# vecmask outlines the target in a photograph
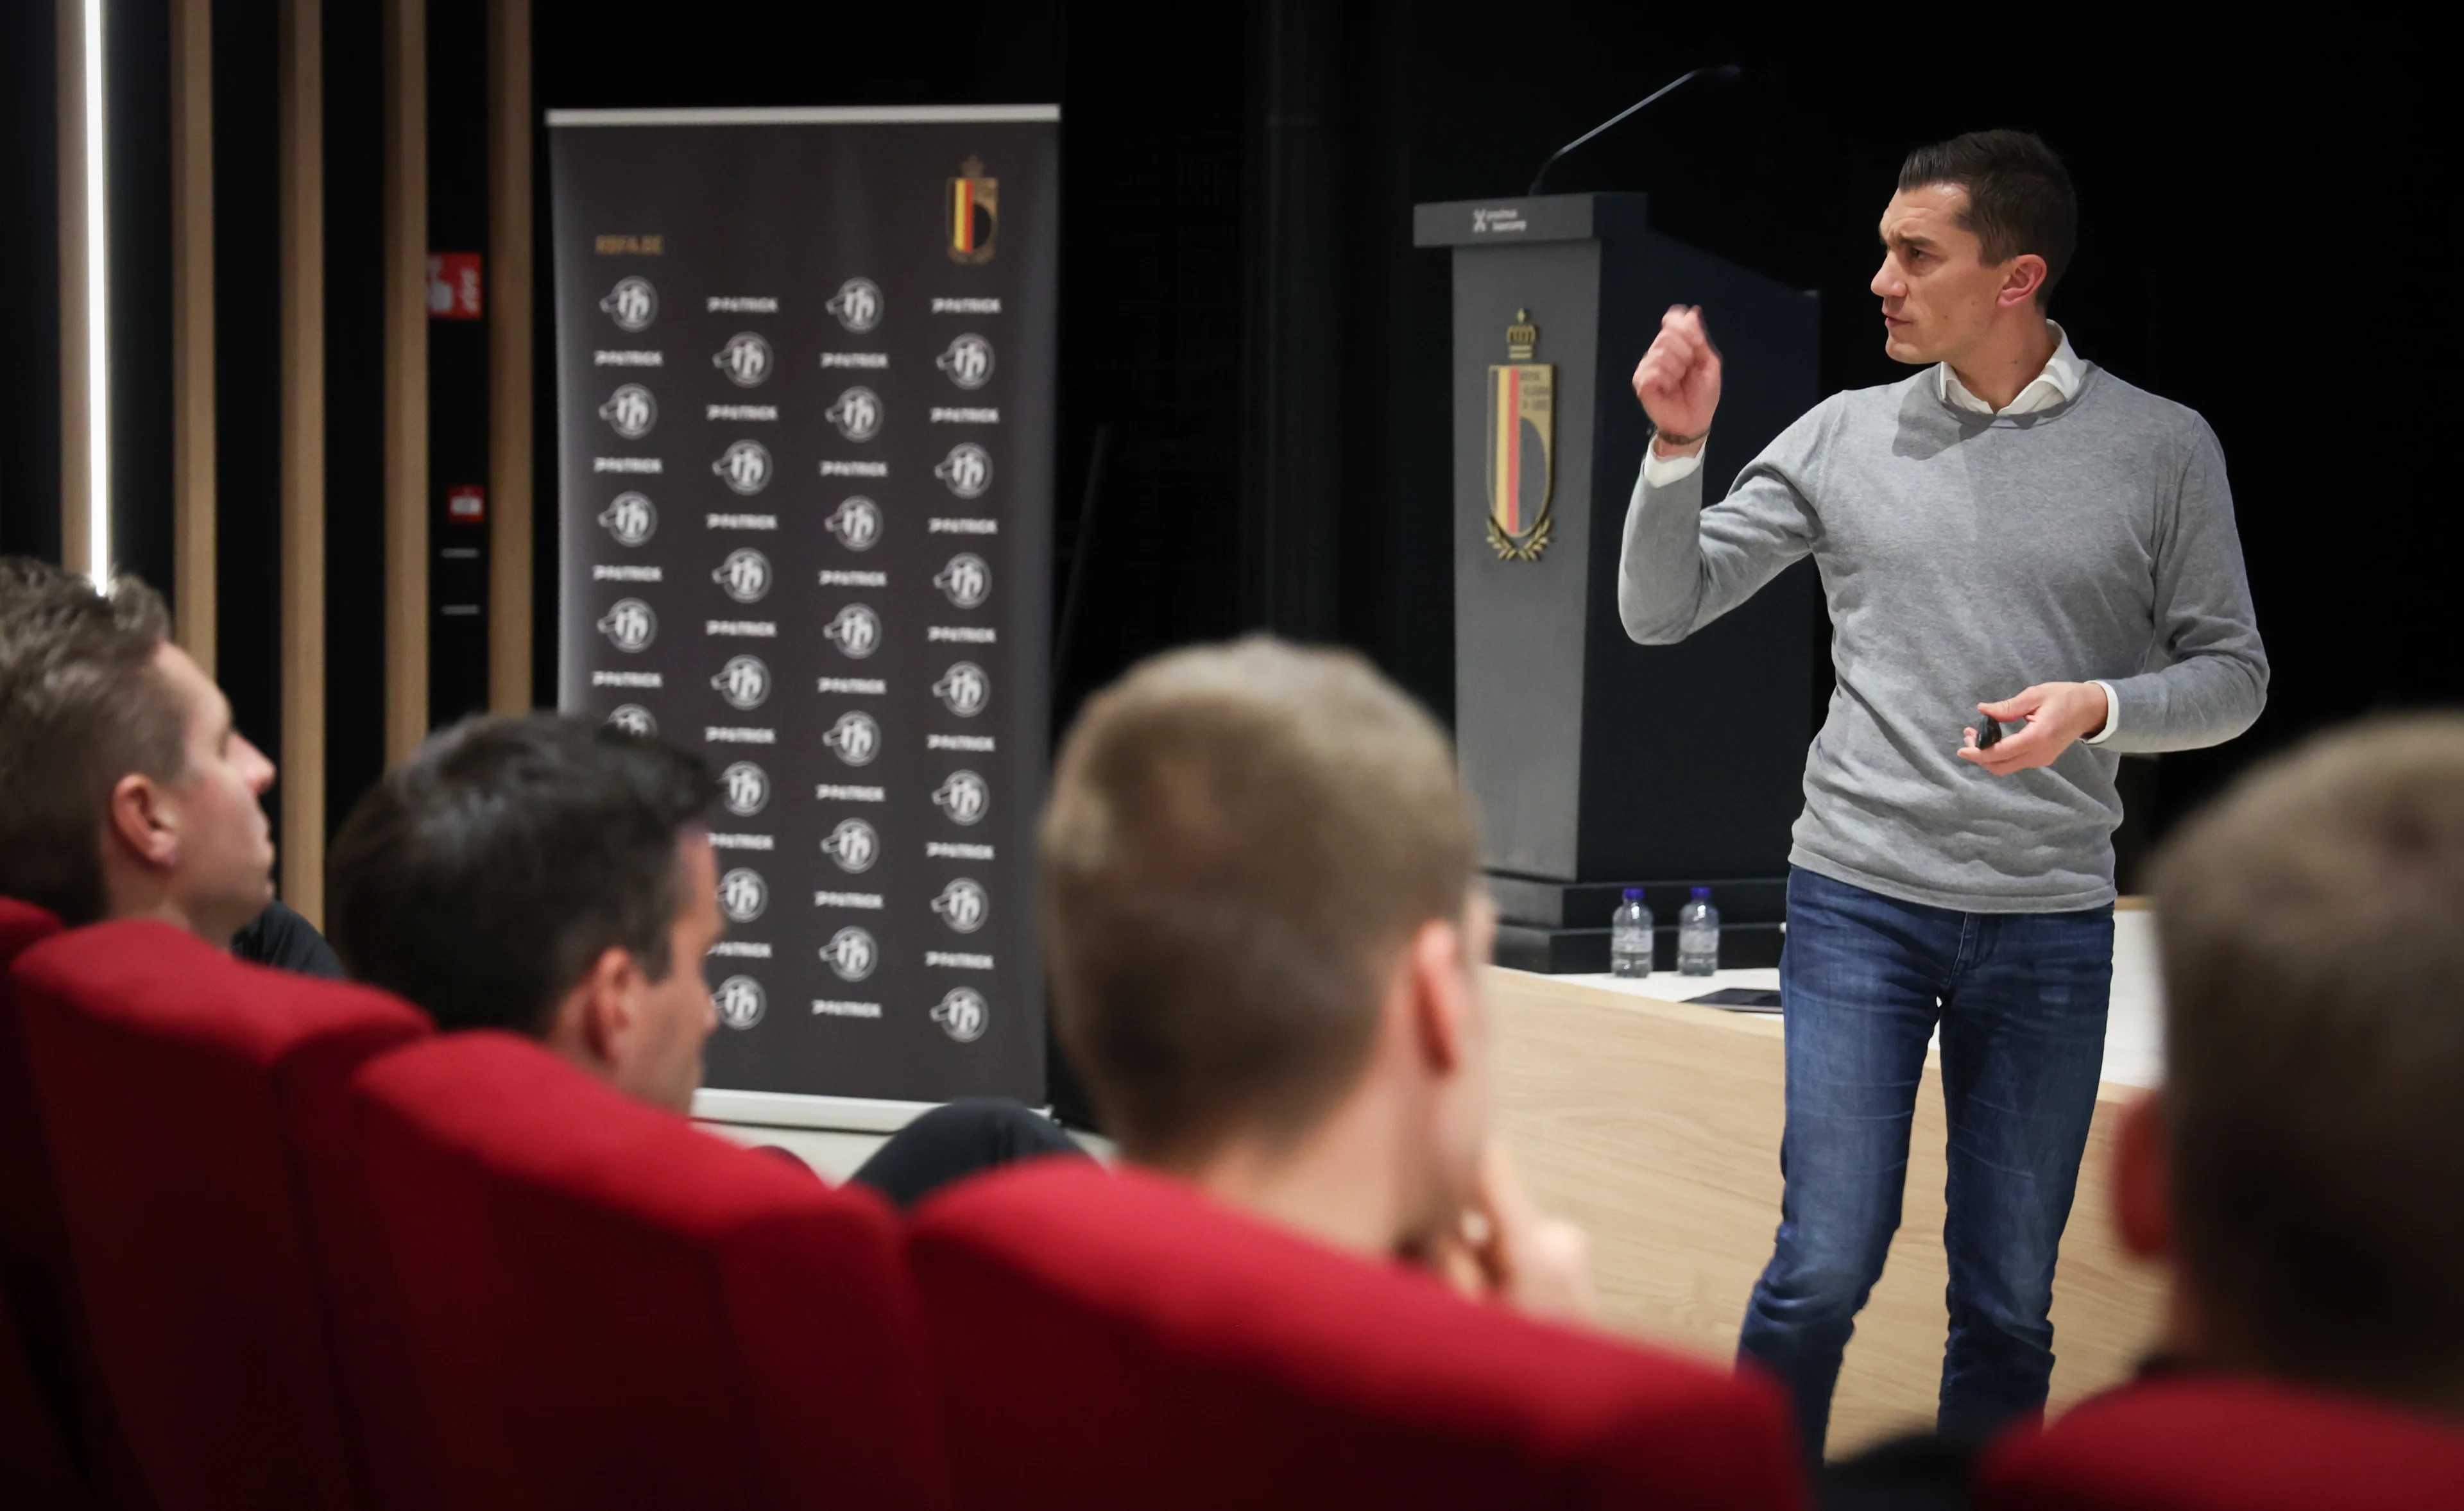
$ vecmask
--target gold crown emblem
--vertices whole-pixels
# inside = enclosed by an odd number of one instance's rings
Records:
[[[962,178],[979,179],[984,176],[984,166],[978,157],[971,155],[961,164],[960,174]]]
[[[1515,321],[1507,328],[1507,339],[1509,359],[1516,361],[1527,361],[1532,357],[1539,336],[1538,327],[1530,321],[1528,309],[1518,309]]]

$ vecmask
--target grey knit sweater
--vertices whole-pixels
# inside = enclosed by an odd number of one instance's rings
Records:
[[[1639,478],[1625,525],[1618,601],[1625,630],[1642,645],[1674,644],[1736,606],[1797,558],[1814,555],[1829,603],[1837,686],[1805,767],[1806,807],[1793,831],[1793,864],[1904,901],[1979,912],[2079,910],[2112,900],[2118,756],[2211,746],[2247,730],[2261,711],[2270,675],[2246,580],[2221,449],[2199,415],[2091,366],[2075,400],[2029,415],[1984,416],[1948,405],[1930,367],[1897,384],[1837,394],[1801,417],[1741,472],[1725,501],[1702,508],[1703,471],[1658,488]],[[2037,683],[2103,679],[2116,692],[2115,734],[2102,745],[2074,744],[2052,766],[1998,777],[1954,756],[1978,702],[2003,699]]]

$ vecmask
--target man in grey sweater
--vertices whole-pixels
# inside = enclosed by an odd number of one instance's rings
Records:
[[[1627,518],[1618,580],[1621,619],[1638,643],[1673,644],[1730,610],[1799,557],[1815,556],[1829,603],[1837,688],[1806,764],[1806,807],[1794,829],[1782,988],[1787,1033],[1786,1189],[1774,1254],[1750,1299],[1739,1347],[1793,1390],[1810,1455],[1818,1459],[1842,1351],[1899,1223],[1912,1109],[1930,1037],[1939,1029],[1948,1126],[1948,1332],[1939,1415],[1945,1433],[1977,1437],[2043,1408],[2051,1370],[2050,1287],[2100,1079],[2111,965],[2118,756],[2214,745],[2248,729],[2261,710],[2268,682],[2218,443],[2199,416],[2079,360],[2044,308],[2075,245],[2076,201],[2060,161],[2032,134],[1975,133],[1911,154],[1880,227],[1886,255],[1875,280],[1891,358],[1925,368],[1897,384],[1834,395],[1788,428],[1705,510],[1702,463],[1722,373],[1699,309],[1672,308],[1633,383],[1656,430]]]

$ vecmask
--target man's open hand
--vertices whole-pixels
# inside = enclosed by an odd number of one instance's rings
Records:
[[[1999,776],[2051,764],[2076,741],[2101,731],[2110,715],[2105,689],[2095,683],[2056,683],[2034,686],[2002,702],[1979,705],[1979,713],[2005,723],[2024,721],[2024,727],[1990,747],[1979,747],[1976,728],[1967,728],[1958,756]]]
[[[1661,332],[1639,364],[1632,381],[1635,391],[1652,423],[1666,437],[1699,437],[1708,431],[1721,393],[1722,366],[1720,355],[1709,339],[1699,307],[1675,305],[1663,317]],[[1680,445],[1662,449],[1661,455],[1688,454],[1699,447]]]

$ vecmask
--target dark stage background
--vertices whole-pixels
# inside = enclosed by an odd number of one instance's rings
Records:
[[[2046,12],[2013,20],[1895,14],[1867,32],[1798,26],[1777,12],[1688,28],[1619,3],[1100,6],[979,1],[920,8],[621,0],[539,0],[535,101],[547,107],[1061,101],[1065,163],[1056,589],[1083,565],[1082,597],[1057,668],[1057,730],[1088,690],[1146,651],[1256,625],[1359,646],[1442,713],[1451,714],[1445,258],[1409,249],[1412,202],[1519,193],[1548,151],[1695,63],[1742,62],[1743,82],[1682,92],[1555,168],[1551,188],[1645,190],[1658,229],[1823,296],[1825,388],[1890,382],[1870,295],[1875,219],[1909,145],[1988,123],[2036,128],[2070,159],[2085,207],[2081,251],[2053,308],[2085,356],[2206,414],[2227,449],[2276,688],[2259,729],[2226,748],[2132,763],[2124,885],[2142,843],[2250,760],[2322,724],[2464,693],[2447,614],[2460,529],[2431,408],[2448,348],[2446,137],[2423,50],[2401,37],[2317,28],[2178,37]],[[329,812],[338,824],[381,764],[380,77],[375,6],[325,7],[331,731]],[[274,0],[223,0],[215,6],[223,676],[253,736],[276,744]],[[11,401],[0,408],[0,550],[57,551],[57,322],[51,8],[13,6],[0,27],[1,344]],[[168,577],[168,294],[162,0],[113,0],[118,518],[130,565]],[[481,0],[430,0],[431,213],[436,251],[485,245]],[[485,432],[478,328],[434,326],[436,488],[467,480]],[[475,650],[438,637],[437,720],[477,703]],[[541,541],[538,688],[553,690],[553,542]],[[542,283],[539,436],[553,434]]]

